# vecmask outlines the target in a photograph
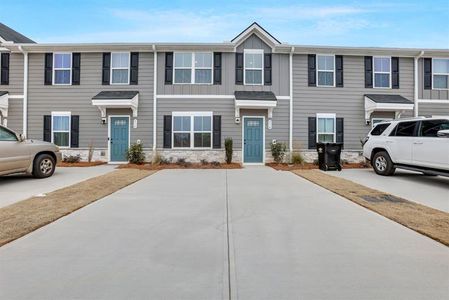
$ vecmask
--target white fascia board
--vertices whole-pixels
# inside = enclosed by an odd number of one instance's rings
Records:
[[[409,104],[393,103],[378,103],[373,101],[367,97],[365,97],[365,118],[368,122],[372,113],[376,111],[393,111],[395,112],[412,110],[414,109],[414,105],[413,103]]]
[[[133,117],[137,117],[138,103],[138,94],[131,99],[92,99],[92,105],[98,107],[102,113],[102,117],[104,117],[105,109],[112,108],[128,108],[132,109],[133,113]]]
[[[277,101],[256,100],[235,100],[235,106],[239,108],[250,108],[254,109],[261,108],[273,108],[277,106]]]

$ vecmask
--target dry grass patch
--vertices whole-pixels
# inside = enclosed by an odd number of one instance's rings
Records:
[[[383,216],[444,244],[449,247],[449,213],[435,209],[389,194],[373,189],[364,186],[345,179],[336,177],[314,170],[295,170],[294,173],[318,185],[350,200]]]
[[[12,241],[54,221],[112,193],[154,173],[150,171],[131,169],[124,169],[111,172],[50,193],[43,197],[33,197],[5,207],[0,209],[0,246]],[[43,185],[46,182],[42,181]]]

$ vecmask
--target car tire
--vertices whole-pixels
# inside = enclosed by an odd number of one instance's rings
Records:
[[[33,176],[36,178],[46,178],[52,176],[55,170],[56,166],[55,160],[51,155],[47,154],[40,154],[34,159],[33,166]]]
[[[379,175],[386,176],[393,175],[395,171],[395,168],[393,163],[389,155],[386,151],[380,151],[375,154],[372,161],[372,166],[375,172]]]

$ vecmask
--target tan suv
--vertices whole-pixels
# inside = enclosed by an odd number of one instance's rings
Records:
[[[61,161],[61,154],[58,147],[51,143],[40,141],[24,139],[22,135],[17,134],[11,130],[5,127],[0,125],[0,175],[4,175],[16,173],[24,173],[31,174],[37,178],[44,178],[52,176],[55,170],[56,164]]]

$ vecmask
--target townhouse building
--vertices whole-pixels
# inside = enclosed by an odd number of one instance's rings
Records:
[[[270,160],[270,142],[285,142],[289,153],[299,151],[310,161],[316,157],[316,142],[343,142],[343,158],[352,161],[362,160],[360,139],[378,122],[399,117],[449,115],[449,49],[413,49],[290,45],[279,41],[257,23],[253,23],[229,42],[217,43],[133,43],[47,44],[36,43],[0,23],[0,118],[2,123],[32,139],[40,139],[56,143],[67,154],[79,154],[86,159],[89,149],[94,149],[94,159],[115,162],[125,162],[125,153],[131,143],[141,142],[149,160],[156,153],[175,161],[179,158],[195,161],[224,161],[224,138],[233,138],[235,160],[247,163],[263,163]]]

